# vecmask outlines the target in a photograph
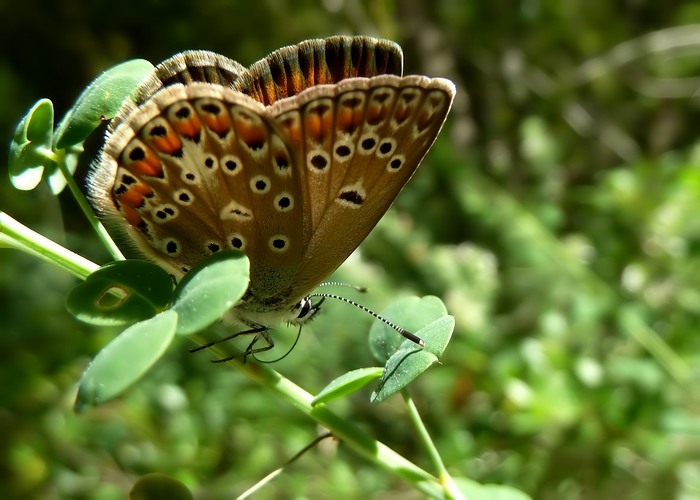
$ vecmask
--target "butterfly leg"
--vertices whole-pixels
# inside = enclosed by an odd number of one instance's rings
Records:
[[[198,347],[192,349],[188,352],[194,353],[231,340],[243,335],[255,335],[252,341],[248,346],[245,351],[222,359],[211,361],[217,363],[226,362],[236,358],[242,357],[245,363],[247,356],[269,350],[275,345],[268,331],[268,328],[262,325],[256,325],[251,328],[213,341]],[[252,348],[261,337],[267,342],[267,345],[259,348]]]
[[[230,361],[237,358],[242,358],[244,363],[247,361],[247,357],[255,354],[269,350],[274,346],[274,342],[271,337],[267,328],[264,328],[255,332],[251,331],[241,332],[237,335],[244,334],[249,334],[256,333],[253,339],[247,347],[245,351],[232,355],[228,357],[210,361],[213,363],[222,363]],[[254,348],[254,345],[262,338],[268,344],[262,347]]]

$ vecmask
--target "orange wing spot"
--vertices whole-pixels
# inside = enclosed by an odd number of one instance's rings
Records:
[[[240,139],[246,144],[253,149],[258,149],[262,148],[267,140],[267,133],[264,126],[260,124],[251,123],[245,119],[237,117],[235,120],[236,131]]]
[[[143,222],[143,220],[135,208],[125,204],[121,204],[120,208],[123,215],[129,224],[136,227],[140,226]]]
[[[422,113],[418,118],[416,124],[419,132],[421,132],[428,128],[433,122],[434,115],[428,111]]]
[[[309,136],[317,143],[321,143],[328,135],[333,126],[331,113],[327,112],[322,114],[310,112],[312,113],[307,114],[305,118],[306,122],[305,126],[308,137]]]
[[[412,112],[412,107],[407,106],[399,102],[394,113],[394,118],[399,125],[400,125],[408,119]]]
[[[135,189],[130,189],[121,195],[117,195],[117,199],[118,199],[122,206],[127,206],[132,208],[136,208],[142,204],[144,198],[142,194]]]
[[[386,119],[387,113],[387,108],[383,106],[370,105],[367,110],[367,114],[366,119],[368,123],[373,126],[377,125],[381,123]]]
[[[183,136],[188,138],[192,138],[197,137],[200,133],[202,126],[201,122],[197,116],[192,112],[189,117],[185,119],[181,119],[176,121],[170,122],[172,126],[177,133]]]
[[[230,131],[232,125],[228,113],[220,113],[217,115],[209,114],[205,114],[202,118],[203,124],[213,131],[218,135],[223,137]]]
[[[323,128],[321,122],[321,116],[312,112],[305,117],[306,122],[305,127],[307,134],[311,139],[317,143],[320,143],[323,139],[324,135],[323,132]]]
[[[291,118],[288,118],[281,121],[280,124],[288,144],[293,145],[300,145],[302,142],[302,138],[303,136],[301,128],[298,121]]]
[[[348,134],[351,134],[357,130],[361,125],[363,121],[363,113],[346,107],[343,107],[338,110],[337,117],[337,125],[340,130]]]
[[[142,183],[137,183],[131,185],[125,192],[115,195],[121,205],[126,205],[133,208],[138,208],[143,204],[144,198],[153,196],[153,190],[149,185]]]
[[[168,130],[165,136],[158,137],[154,137],[151,139],[150,144],[154,149],[160,152],[168,154],[172,154],[176,152],[182,148],[182,142],[178,136],[172,130]]]
[[[163,168],[160,160],[154,152],[148,147],[139,146],[132,149],[125,158],[125,165],[128,165],[129,170],[140,176],[163,177]]]

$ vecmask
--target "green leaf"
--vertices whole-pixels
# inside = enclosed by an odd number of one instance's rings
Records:
[[[393,303],[381,313],[382,316],[410,332],[415,333],[429,323],[447,314],[446,308],[440,299],[434,296],[426,296],[421,298],[417,297],[406,297]],[[369,340],[371,350],[376,360],[385,363],[394,354],[405,339],[392,328],[380,321],[376,321],[371,325]]]
[[[155,264],[141,260],[126,260],[109,263],[93,273],[82,283],[71,290],[66,301],[66,306],[70,313],[82,321],[98,325],[111,325],[128,324],[151,317],[165,308],[171,296],[173,288],[172,280],[167,272]]]
[[[249,271],[249,260],[244,253],[232,250],[215,253],[205,259],[188,273],[175,290],[172,306],[173,310],[177,311],[180,319],[177,334],[186,335],[200,331],[221,318],[243,295],[248,287]]]
[[[10,146],[9,159],[9,171],[12,184],[19,190],[33,190],[41,180],[45,168],[50,167],[55,168],[55,164],[50,157],[53,137],[53,127],[54,113],[52,101],[46,99],[41,99],[34,104],[23,118],[18,125],[13,139]]]
[[[134,485],[129,493],[128,500],[155,500],[159,499],[178,500],[192,500],[194,497],[190,490],[181,482],[171,477],[161,473],[150,473],[139,478]]]
[[[82,93],[57,128],[55,138],[56,149],[61,149],[83,142],[103,121],[113,118],[124,101],[131,96],[136,88],[148,75],[154,68],[150,62],[142,59],[135,59],[110,68],[95,79]]]
[[[422,349],[410,340],[404,340],[399,347],[386,362],[383,374],[379,381],[378,388],[371,396],[372,403],[380,402],[406,387],[409,383],[439,360],[449,342],[455,325],[454,318],[446,314],[446,309],[439,299],[429,296],[421,299],[410,297],[392,304],[382,315],[395,323],[408,326],[410,330],[424,340],[426,347]],[[384,346],[392,341],[378,341],[389,332],[378,332],[374,341]],[[425,326],[416,330],[421,324]]]
[[[337,378],[330,383],[318,393],[311,403],[312,406],[323,403],[327,403],[329,401],[357,391],[382,375],[383,368],[379,367],[370,367],[353,370]]]
[[[54,150],[57,160],[64,163],[67,171],[73,176],[77,168],[79,159],[84,150],[83,144],[79,143],[65,148],[65,149]],[[60,168],[56,167],[48,170],[46,176],[51,192],[56,195],[60,194],[67,184],[66,178],[64,173]]]
[[[79,412],[88,407],[100,405],[120,394],[145,374],[163,354],[172,341],[177,327],[178,317],[176,312],[169,310],[154,317],[131,326],[117,337],[98,353],[81,378],[74,411]]]

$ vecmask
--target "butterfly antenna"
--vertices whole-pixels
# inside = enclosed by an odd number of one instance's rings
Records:
[[[278,358],[273,360],[262,360],[258,358],[254,355],[252,356],[257,362],[262,363],[269,364],[278,362],[287,357],[292,351],[296,346],[300,338],[301,332],[302,327],[300,326],[298,331],[297,336],[292,346],[288,350],[288,351]]]
[[[318,285],[318,287],[327,286],[341,286],[351,288],[361,293],[367,293],[368,289],[366,287],[354,285],[347,283],[335,281],[331,281],[329,282],[325,282]]]
[[[319,297],[336,299],[354,306],[364,311],[384,323],[391,328],[407,339],[422,347],[425,347],[425,342],[420,337],[399,326],[368,308],[365,306],[345,297],[333,294],[321,293],[315,293],[310,295],[310,297]]]

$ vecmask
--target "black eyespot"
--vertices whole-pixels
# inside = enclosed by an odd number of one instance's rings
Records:
[[[214,159],[210,157],[209,157],[205,159],[204,163],[207,168],[213,168],[214,164]]]
[[[350,155],[351,153],[351,148],[346,145],[341,145],[336,148],[336,154],[341,157],[346,157]]]
[[[231,243],[233,247],[233,248],[240,249],[243,247],[243,242],[240,238],[236,237],[234,237],[231,239]]]
[[[127,174],[123,174],[121,179],[123,184],[128,185],[130,185],[136,182],[136,179],[133,177]]]
[[[225,163],[225,167],[230,171],[235,171],[238,166],[237,162],[233,160],[227,160]]]
[[[317,169],[322,170],[326,168],[328,164],[327,160],[324,156],[320,155],[314,155],[311,159],[311,165]]]
[[[289,159],[283,156],[280,156],[276,158],[276,163],[278,168],[281,169],[285,169],[289,167]]]
[[[263,180],[259,180],[255,182],[255,188],[259,191],[263,191],[267,187],[267,183]]]
[[[178,245],[175,241],[171,240],[166,245],[166,251],[171,254],[172,254],[176,253],[178,249]]]
[[[277,249],[281,249],[285,248],[286,244],[287,244],[286,241],[280,238],[276,238],[272,241],[272,245]]]
[[[167,214],[163,210],[159,210],[156,212],[156,216],[161,219],[165,219],[167,218]]]
[[[354,190],[350,190],[348,191],[344,191],[340,193],[339,198],[340,199],[356,205],[361,205],[364,200],[363,196],[358,192]]]
[[[213,253],[217,252],[220,250],[220,246],[217,244],[212,242],[207,245],[207,248]]]
[[[373,98],[376,102],[383,103],[390,97],[390,93],[377,93],[375,94],[374,94]]]
[[[183,202],[187,202],[191,199],[188,193],[183,192],[178,195],[178,199]]]
[[[202,109],[206,112],[215,115],[217,115],[221,113],[221,108],[217,105],[212,103],[209,103],[202,105]]]
[[[390,167],[393,169],[398,169],[401,167],[402,163],[402,162],[400,159],[396,158],[390,162]]]
[[[175,113],[176,117],[181,119],[185,119],[189,117],[190,115],[190,110],[188,107],[184,106],[182,108],[178,109]]]
[[[388,154],[392,151],[393,147],[391,143],[391,142],[386,141],[388,142],[383,142],[379,147],[379,152],[382,154]]]
[[[376,144],[376,143],[375,139],[371,138],[365,138],[361,143],[362,148],[365,150],[371,150]]]
[[[194,173],[190,172],[189,172],[185,174],[185,176],[188,180],[193,181],[196,179],[196,175]]]
[[[353,97],[351,98],[345,99],[342,103],[343,106],[350,108],[354,108],[360,105],[364,101],[358,97]]]
[[[330,106],[324,104],[320,104],[316,106],[310,109],[309,108],[309,113],[313,113],[319,115],[317,116],[321,116],[330,110]]]
[[[146,155],[144,149],[140,147],[135,147],[129,154],[129,159],[133,161],[139,161],[145,159]]]
[[[291,200],[287,197],[283,197],[278,200],[278,206],[281,208],[288,208],[291,204]]]
[[[161,125],[162,126],[155,126],[151,129],[150,134],[153,137],[163,137],[167,136],[167,131],[165,127]]]
[[[265,145],[265,141],[264,139],[260,139],[258,140],[254,140],[246,141],[245,144],[253,151],[261,150],[264,146]]]

